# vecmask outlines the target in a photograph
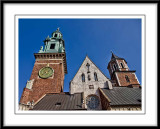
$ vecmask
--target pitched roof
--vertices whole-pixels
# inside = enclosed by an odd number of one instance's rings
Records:
[[[111,60],[112,59],[117,58],[121,58],[117,56],[112,52]]]
[[[137,88],[121,87],[115,87],[111,90],[107,89],[102,89],[103,93],[109,98],[111,102],[110,105],[141,105],[141,88]]]
[[[70,82],[73,81],[73,80],[77,74],[80,69],[82,65],[86,59],[87,58],[91,61],[100,72],[108,79],[110,79],[96,66],[96,65],[88,56],[87,54],[86,56],[78,70],[73,78]]]
[[[123,58],[119,57],[112,52],[111,60],[120,59],[124,60],[125,61],[127,61]],[[126,62],[126,63],[127,63],[128,62]]]
[[[55,94],[48,94],[43,98],[34,106],[32,110],[82,110],[82,93],[78,93],[71,95],[70,96],[69,92],[63,92],[65,93]]]

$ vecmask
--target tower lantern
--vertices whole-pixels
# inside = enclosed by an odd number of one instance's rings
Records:
[[[50,37],[48,36],[44,41],[45,46],[44,50],[40,50],[39,53],[61,53],[65,52],[65,49],[64,42],[62,34],[59,30],[59,28],[54,32],[52,33],[52,37]]]

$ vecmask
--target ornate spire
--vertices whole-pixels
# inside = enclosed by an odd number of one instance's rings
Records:
[[[116,56],[111,50],[112,55],[111,59],[112,59],[121,58],[117,56]]]

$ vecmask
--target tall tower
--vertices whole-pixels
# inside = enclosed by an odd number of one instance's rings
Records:
[[[107,68],[108,69],[110,74],[111,80],[113,82],[114,86],[123,86],[138,87],[140,86],[140,84],[137,78],[135,72],[137,71],[133,70],[130,70],[125,59],[123,58],[121,58],[117,56],[112,52],[112,56]]]
[[[62,33],[59,31],[59,27],[55,32],[52,33],[52,37],[49,37],[49,36],[44,40],[44,44],[45,46],[43,51],[43,47],[42,45],[39,51],[39,52],[34,54],[35,58],[35,62],[30,79],[31,80],[27,81],[26,87],[24,89],[19,103],[20,107],[20,109],[25,110],[26,110],[31,106],[32,106],[38,102],[45,94],[50,93],[58,93],[63,92],[64,76],[67,72],[66,56],[64,42]]]

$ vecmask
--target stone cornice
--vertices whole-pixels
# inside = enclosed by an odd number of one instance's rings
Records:
[[[62,59],[63,60],[64,68],[64,73],[67,74],[67,68],[66,55],[65,53],[34,53],[35,59],[46,59],[44,60],[49,59]]]

